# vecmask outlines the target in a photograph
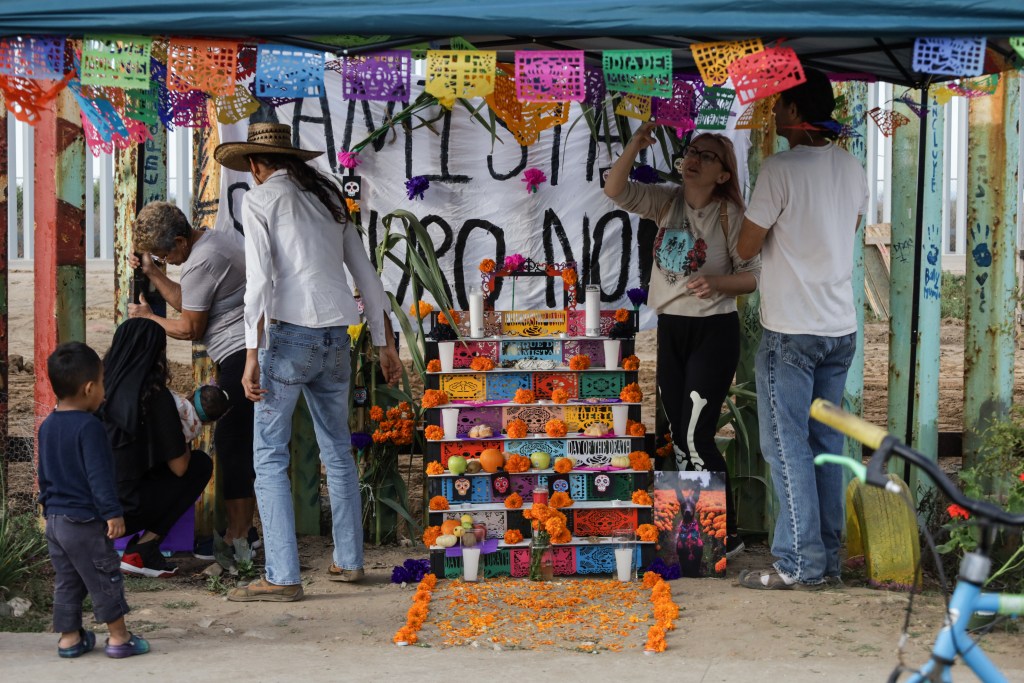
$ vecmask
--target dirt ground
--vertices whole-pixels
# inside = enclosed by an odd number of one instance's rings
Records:
[[[307,599],[300,603],[247,605],[227,602],[199,573],[207,564],[182,556],[179,576],[168,581],[129,581],[130,626],[151,638],[156,657],[143,657],[115,670],[101,657],[83,658],[78,673],[125,681],[196,665],[208,676],[264,680],[357,678],[357,673],[386,673],[426,680],[449,679],[453,662],[443,647],[395,649],[389,639],[404,622],[413,589],[389,584],[391,568],[410,557],[423,557],[422,550],[410,547],[366,548],[367,581],[357,586],[327,582],[324,570],[330,561],[330,539],[311,537],[300,540]],[[508,668],[519,678],[533,676],[604,680],[615,674],[635,676],[638,665],[645,673],[670,675],[677,680],[776,680],[879,680],[896,664],[895,650],[908,597],[903,594],[868,589],[851,573],[845,589],[818,593],[749,591],[733,585],[739,569],[766,567],[770,560],[766,547],[757,545],[729,564],[730,579],[681,580],[672,582],[674,598],[682,608],[678,629],[669,635],[667,654],[650,658],[631,652],[587,658],[568,648],[514,654],[496,652],[486,640],[459,654],[459,669],[473,675],[492,675],[495,664]],[[52,635],[4,634],[0,639],[0,668],[14,680],[56,680],[68,674],[52,655]],[[963,327],[949,322],[942,327],[940,431],[960,431],[962,416]],[[866,331],[865,413],[869,420],[884,424],[886,411],[887,325],[870,323]],[[113,285],[112,267],[93,266],[88,277],[87,341],[101,352],[108,347],[112,333]],[[32,359],[32,272],[16,267],[10,272],[10,353]],[[917,598],[911,623],[908,662],[920,662],[941,622],[941,596],[933,592]],[[11,372],[12,433],[28,436],[32,427],[32,374]],[[1024,680],[1024,657],[1018,634],[995,633],[984,644],[1011,679]],[[637,338],[647,422],[653,423],[654,334],[648,331]],[[12,463],[10,481],[16,507],[31,506],[32,465]],[[190,345],[172,340],[169,349],[178,388],[188,387]],[[435,633],[427,622],[420,639],[429,646]]]

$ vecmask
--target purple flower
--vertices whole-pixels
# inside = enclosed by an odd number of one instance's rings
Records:
[[[411,200],[416,198],[423,199],[424,192],[429,188],[430,184],[428,179],[424,176],[413,176],[405,182],[408,198]]]
[[[637,182],[647,184],[657,184],[663,182],[657,171],[649,165],[643,164],[633,169],[630,174],[630,178]]]
[[[646,289],[639,287],[627,290],[626,295],[636,309],[641,305],[647,302],[648,293]]]
[[[425,575],[430,572],[430,561],[427,559],[407,559],[402,566],[395,566],[392,573],[391,582],[399,584],[404,583],[417,583],[422,580]]]
[[[516,272],[522,269],[525,264],[525,258],[519,254],[513,254],[506,257],[504,261],[504,270],[512,272]]]
[[[361,432],[353,432],[351,435],[351,446],[357,451],[361,451],[371,445],[373,441],[371,435]]]
[[[673,580],[681,577],[681,567],[677,564],[670,566],[666,564],[662,558],[657,557],[644,572],[649,571],[658,574],[665,580]]]

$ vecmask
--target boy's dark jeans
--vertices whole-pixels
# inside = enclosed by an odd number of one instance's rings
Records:
[[[74,632],[82,628],[82,603],[87,593],[91,596],[96,622],[105,623],[115,621],[130,612],[125,597],[119,557],[113,548],[112,541],[106,537],[107,523],[100,518],[76,518],[65,515],[48,515],[46,530],[50,559],[55,571],[54,604],[53,624],[55,632]]]

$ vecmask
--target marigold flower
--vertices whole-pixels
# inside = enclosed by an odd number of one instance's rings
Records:
[[[638,490],[634,491],[631,498],[634,504],[639,505],[649,506],[653,504],[653,502],[647,491],[639,488]]]
[[[504,542],[509,545],[516,544],[522,542],[523,538],[522,533],[517,529],[511,529],[505,532],[504,538]]]
[[[563,282],[567,285],[571,286],[577,284],[578,280],[578,276],[577,271],[573,268],[569,268],[562,271],[562,276]]]
[[[560,491],[556,491],[551,497],[549,501],[549,507],[560,508],[571,507],[575,501],[569,497],[567,493]]]
[[[560,438],[566,436],[567,432],[567,428],[564,422],[559,419],[550,419],[545,425],[545,432],[549,437],[556,438]]]
[[[481,260],[479,267],[480,271],[486,273],[493,273],[496,267],[496,262],[492,259],[488,259]]]
[[[426,468],[426,473],[429,475],[440,475],[444,473],[445,469],[440,463],[435,461],[428,464]]]
[[[428,526],[423,533],[422,540],[424,544],[429,547],[435,545],[437,538],[441,535],[442,531],[440,526]]]
[[[426,301],[420,300],[410,306],[409,312],[411,317],[417,317],[417,308],[419,313],[418,317],[422,319],[427,318],[434,309],[433,305]]]
[[[484,356],[475,356],[470,363],[470,369],[477,371],[489,371],[495,369],[495,364],[493,360]]]
[[[621,323],[625,323],[630,319],[630,315],[629,311],[623,308],[615,310],[614,317],[615,321]]]
[[[558,473],[563,474],[570,472],[573,468],[573,461],[568,458],[558,458],[555,462],[554,467],[554,471]]]
[[[723,557],[715,564],[714,569],[716,573],[722,573],[726,571],[727,562],[727,558]]]
[[[591,363],[589,356],[581,354],[570,357],[569,366],[570,370],[579,371],[586,370],[590,367]]]
[[[567,403],[570,397],[569,392],[561,388],[557,388],[552,391],[551,400],[556,404],[563,404]]]
[[[960,518],[965,520],[970,518],[970,513],[964,508],[956,504],[952,504],[947,507],[947,512],[953,519]]]
[[[429,510],[442,511],[449,509],[449,502],[445,496],[438,495],[431,498],[429,502]]]
[[[349,213],[353,215],[360,213],[360,207],[357,201],[351,198],[346,198],[346,207]]]
[[[431,359],[427,364],[426,368],[428,372],[436,373],[441,371],[442,367],[439,359]]]
[[[442,311],[438,313],[438,321],[440,324],[455,327],[460,321],[460,314],[453,309],[448,309],[450,310],[446,313]]]
[[[631,355],[624,358],[622,362],[622,366],[624,370],[631,371],[635,371],[639,370],[640,362],[639,358],[635,355]]]
[[[630,465],[631,469],[638,471],[649,471],[653,468],[653,464],[648,454],[644,451],[634,451],[629,454]]]
[[[431,408],[449,403],[449,396],[442,390],[427,389],[424,393],[421,402],[422,408]]]
[[[657,540],[658,536],[658,529],[652,524],[643,524],[638,526],[636,532],[639,539],[644,542],[653,542]]]
[[[507,509],[520,509],[523,504],[523,500],[519,493],[512,493],[504,499],[504,504]]]
[[[529,389],[521,389],[516,390],[514,398],[514,402],[520,404],[529,404],[535,402],[536,398],[534,392]]]
[[[623,402],[630,403],[637,403],[642,402],[643,394],[638,384],[634,382],[626,385],[621,391],[619,397]]]
[[[371,406],[369,414],[370,419],[376,422],[380,422],[383,421],[385,416],[384,411],[381,407],[377,406]]]
[[[627,435],[635,437],[643,437],[646,433],[646,428],[643,424],[628,418],[626,428]]]
[[[435,441],[440,440],[445,438],[445,433],[442,427],[437,425],[430,425],[425,428],[424,434],[427,440]]]
[[[528,471],[531,466],[531,459],[520,454],[511,454],[508,458],[505,464],[505,471],[509,473],[520,473]]]
[[[526,437],[528,430],[527,423],[523,420],[518,418],[510,421],[506,428],[506,433],[510,439],[520,439]]]

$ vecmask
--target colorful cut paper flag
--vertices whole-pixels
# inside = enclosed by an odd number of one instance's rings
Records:
[[[542,131],[567,122],[569,113],[569,104],[561,102],[522,102],[516,96],[517,91],[513,66],[503,64],[498,66],[499,70],[495,83],[494,91],[486,97],[486,101],[497,117],[502,120],[521,146],[530,146],[537,141]]]
[[[46,36],[13,36],[0,39],[0,75],[32,79],[41,79],[58,80],[63,78],[65,71],[65,41],[64,37]]]
[[[128,138],[128,131],[115,107],[107,100],[100,98],[91,99],[83,95],[80,82],[76,79],[72,79],[67,86],[81,109],[82,115],[95,129],[98,136],[105,142],[110,142],[115,134],[125,138]]]
[[[762,99],[750,104],[737,120],[734,127],[738,130],[746,129],[755,130],[767,130],[770,125],[772,119],[771,115],[777,96],[772,96]]]
[[[698,98],[698,113],[695,128],[705,130],[724,130],[728,125],[735,96],[735,90],[716,86],[705,88]]]
[[[427,54],[426,77],[425,91],[441,100],[450,100],[457,98],[485,97],[494,91],[495,81],[496,53],[492,51],[458,50],[441,51],[431,50]]]
[[[692,130],[697,113],[697,93],[694,87],[694,83],[690,79],[677,77],[673,81],[673,95],[671,99],[653,98],[653,110],[654,120],[659,124],[686,130]]]
[[[214,96],[230,95],[234,92],[236,82],[238,46],[237,42],[193,39],[171,39],[168,46],[167,67],[168,77],[167,88],[176,92],[187,92],[193,90],[199,90]]]
[[[259,98],[275,97],[280,98],[295,98],[320,97],[324,91],[324,53],[307,50],[286,45],[260,45],[257,53],[256,88],[255,95]]]
[[[956,95],[948,86],[947,83],[934,88],[932,93],[939,105],[944,105],[950,102]]]
[[[917,72],[941,75],[960,76],[976,76],[983,72],[986,47],[986,39],[982,37],[958,38],[928,38],[915,38],[912,67]]]
[[[729,77],[728,69],[729,65],[738,59],[765,50],[761,38],[754,38],[737,41],[728,41],[691,44],[690,48],[696,65],[705,84],[709,86],[725,85]]]
[[[31,125],[38,123],[42,112],[47,106],[66,85],[66,81],[62,80],[47,89],[43,88],[40,81],[20,77],[0,75],[0,91],[3,95],[5,107],[18,120]]]
[[[1009,43],[1010,45],[1021,59],[1024,59],[1024,37],[1009,37]]]
[[[256,85],[255,80],[248,82],[248,89],[253,96],[257,98],[260,103],[265,104],[273,108],[296,101],[300,98],[278,97],[258,97],[256,94]]]
[[[615,114],[644,121],[650,120],[652,111],[652,98],[645,96],[629,93],[625,93],[621,98],[615,109]]]
[[[213,98],[218,121],[224,124],[230,124],[247,118],[260,109],[260,103],[251,93],[247,87],[236,87],[234,93],[224,96],[218,96]]]
[[[160,120],[166,128],[171,129],[178,127],[192,128],[209,126],[209,121],[206,104],[209,97],[200,90],[192,90],[184,93],[169,90],[165,85],[166,81],[166,67],[158,62],[151,65],[154,77],[154,82],[158,89],[157,96],[157,112]]]
[[[150,67],[152,38],[139,36],[86,35],[83,39],[80,78],[83,86],[110,86],[125,89],[148,89],[150,85]]]
[[[884,110],[878,107],[867,112],[884,136],[890,137],[897,128],[910,123],[910,119],[903,114],[890,110]]]
[[[583,101],[586,95],[585,81],[586,77],[584,51],[572,50],[570,51],[517,51],[515,58],[516,97],[521,101],[546,102]]]
[[[607,92],[603,75],[600,69],[596,67],[587,66],[585,72],[585,82],[586,92],[584,101],[584,105],[598,112],[603,107]]]
[[[358,54],[354,56],[347,56],[341,60],[341,72],[343,79],[343,97],[348,100],[356,100],[394,102],[408,102],[410,98],[412,56],[410,50]]]
[[[954,94],[969,98],[988,96],[994,94],[998,88],[999,78],[999,74],[991,74],[986,76],[970,79],[962,79],[956,83],[951,83],[947,84],[948,89]]]
[[[607,90],[653,97],[672,98],[672,73],[673,63],[671,50],[667,49],[657,50],[606,50],[603,54],[602,66]]]
[[[736,89],[737,97],[741,104],[747,104],[788,89],[806,81],[803,69],[795,52],[790,48],[769,48],[733,61],[728,67],[728,72]]]
[[[239,82],[247,80],[256,73],[257,53],[256,47],[251,45],[239,45],[237,56],[237,66],[235,78]]]

